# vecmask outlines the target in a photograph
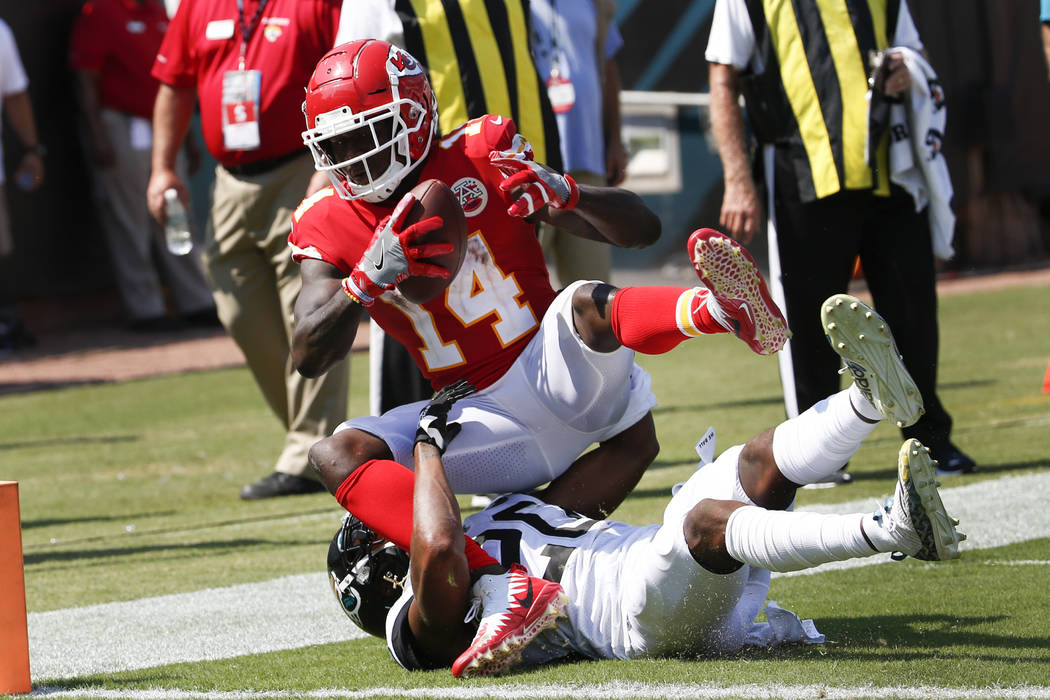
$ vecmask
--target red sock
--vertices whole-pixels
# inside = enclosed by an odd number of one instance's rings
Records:
[[[414,475],[410,469],[392,460],[371,460],[361,465],[348,476],[336,491],[335,497],[340,504],[380,536],[390,541],[404,551],[409,552],[412,532]],[[500,563],[482,549],[471,537],[465,535],[465,552],[469,570]]]
[[[612,303],[611,324],[614,334],[624,346],[645,354],[660,354],[668,352],[684,340],[706,334],[728,332],[711,315],[706,305],[710,292],[704,288],[660,287],[625,287],[616,292]]]

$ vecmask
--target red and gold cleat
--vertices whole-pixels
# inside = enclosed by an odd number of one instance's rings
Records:
[[[456,659],[452,666],[452,674],[457,678],[497,675],[507,670],[520,660],[523,649],[541,632],[554,626],[560,616],[564,618],[569,599],[559,584],[529,575],[526,569],[515,563],[504,575],[483,575],[474,586],[481,599],[482,619],[471,646]]]
[[[785,318],[771,296],[765,281],[751,255],[732,239],[712,229],[704,228],[691,233],[687,246],[693,266],[703,284],[711,293],[722,313],[723,320],[717,319],[758,354],[765,355],[776,353],[783,347],[790,335]],[[717,318],[716,311],[708,306],[710,312]]]

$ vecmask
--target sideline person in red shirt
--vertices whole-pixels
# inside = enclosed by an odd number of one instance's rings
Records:
[[[150,177],[152,137],[151,117],[158,83],[149,70],[168,25],[167,13],[159,0],[92,0],[84,5],[73,29],[69,59],[76,76],[79,104],[85,119],[87,150],[111,215],[104,229],[114,266],[114,271],[132,331],[171,331],[181,328],[184,321],[167,316],[164,288],[169,290],[171,304],[183,319],[193,325],[217,325],[213,301],[197,255],[173,255],[165,245],[162,227],[150,216],[143,193]]]
[[[309,190],[313,168],[299,138],[303,90],[318,59],[332,46],[341,14],[343,0],[183,0],[172,20],[151,72],[161,83],[154,109],[153,170],[147,194],[151,213],[160,221],[165,221],[164,191],[174,187],[185,204],[189,195],[174,167],[176,154],[185,135],[196,103],[200,105],[202,129],[207,149],[217,161],[210,224],[202,253],[213,285],[219,317],[244,354],[249,368],[270,407],[287,430],[285,445],[272,474],[242,489],[241,498],[254,499],[322,491],[308,465],[308,449],[345,417],[349,370],[345,360],[332,364],[324,375],[308,379],[298,374],[289,360],[293,306],[300,287],[299,271],[286,252],[292,210]]]

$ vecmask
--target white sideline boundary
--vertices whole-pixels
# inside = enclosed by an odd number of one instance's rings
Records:
[[[511,700],[522,698],[564,698],[594,700],[629,698],[688,700],[702,700],[726,698],[773,698],[795,700],[822,698],[833,700],[852,700],[859,697],[906,698],[925,700],[1050,698],[1050,688],[1043,686],[1023,686],[971,688],[931,686],[877,686],[871,685],[838,687],[819,685],[729,685],[611,682],[591,685],[566,684],[463,686],[416,688],[381,687],[359,689],[331,688],[303,691],[200,691],[175,689],[118,690],[82,688],[41,687],[30,694],[37,697],[56,696],[94,700],[259,700],[266,698],[332,698],[354,700],[381,697],[412,698],[493,698]]]
[[[282,577],[269,581],[76,608],[28,614],[31,677],[34,683],[52,679],[146,668],[183,662],[199,662],[349,640],[366,636],[340,612],[323,572]]]
[[[960,546],[961,552],[1003,546],[1033,539],[1050,537],[1050,509],[1046,508],[1046,489],[1050,488],[1050,472],[1025,475],[1007,476],[994,480],[985,480],[953,488],[949,487],[952,477],[942,477],[940,494],[947,512],[961,521],[958,529],[969,537]],[[877,555],[869,558],[829,563],[816,568],[787,573],[774,573],[771,577],[810,575],[889,562],[889,555]],[[881,503],[873,499],[808,506],[798,510],[823,513],[873,512]]]
[[[128,601],[28,614],[31,674],[34,683],[187,662],[197,662],[297,648],[363,637],[362,633],[339,613],[323,572],[285,577],[269,581]],[[965,552],[1050,536],[1050,509],[1045,508],[1045,494],[1050,492],[1050,472],[999,478],[940,490],[947,510],[962,521],[960,528],[970,537],[962,546]],[[868,512],[878,505],[873,499],[805,508],[817,512]],[[837,569],[888,563],[889,555],[826,565],[810,571],[782,575],[817,574]],[[340,697],[368,697],[372,695],[336,695]],[[243,697],[219,695],[219,699]],[[387,689],[396,694],[409,691]],[[680,697],[723,697],[718,695]]]

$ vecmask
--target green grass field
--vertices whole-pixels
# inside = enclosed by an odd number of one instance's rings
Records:
[[[77,652],[88,672],[41,681],[34,663],[36,693],[52,696],[123,697],[667,697],[1050,697],[1050,598],[1045,587],[1050,569],[1050,534],[1043,509],[994,500],[979,510],[1028,535],[1005,544],[971,538],[960,561],[931,565],[913,560],[774,579],[770,597],[815,622],[828,637],[827,645],[750,652],[735,658],[561,664],[492,680],[457,682],[447,672],[407,673],[395,665],[378,639],[355,639],[203,661],[114,670],[106,655],[129,642],[103,625]],[[324,581],[324,557],[341,512],[328,494],[246,503],[237,498],[239,487],[269,472],[283,437],[244,369],[234,369],[2,397],[0,403],[0,479],[19,481],[30,636],[46,612],[79,620],[69,608],[153,598],[313,573]],[[1050,287],[1040,286],[946,296],[941,299],[941,398],[955,418],[955,440],[980,462],[979,474],[951,479],[944,488],[972,485],[978,494],[1003,494],[1010,477],[1050,475],[1050,395],[1040,393],[1050,354]],[[742,441],[783,418],[776,359],[754,356],[733,338],[723,336],[686,343],[668,355],[638,359],[653,377],[661,455],[614,518],[636,523],[658,522],[673,484],[687,477],[695,466],[694,443],[709,425],[716,426],[720,450]],[[865,510],[893,489],[898,431],[882,424],[850,464],[856,481],[846,488],[800,492],[799,506],[866,500]],[[354,356],[350,413],[367,413],[367,357]],[[157,646],[182,636],[236,635],[239,630],[171,629],[162,617],[151,624]],[[333,599],[329,611],[338,624],[349,626]]]

